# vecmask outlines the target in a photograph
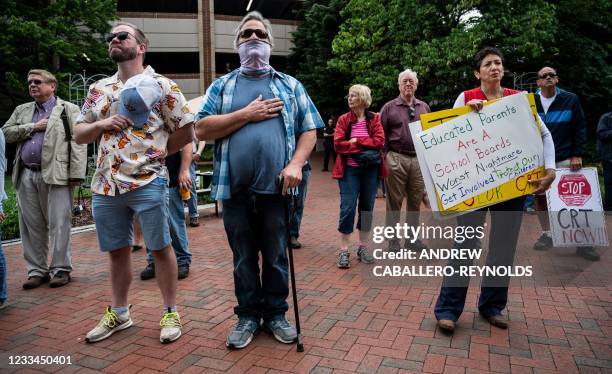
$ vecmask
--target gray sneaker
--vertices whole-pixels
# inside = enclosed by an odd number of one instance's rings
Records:
[[[130,327],[133,323],[131,319],[129,310],[132,305],[128,305],[128,312],[124,314],[118,314],[112,310],[110,306],[106,309],[104,316],[95,328],[88,332],[85,338],[86,342],[91,343],[97,342],[107,338],[116,332]]]
[[[274,319],[264,322],[264,330],[269,333],[270,333],[280,342],[287,344],[291,344],[295,342],[297,338],[297,332],[294,326],[290,324],[284,315],[277,317]]]
[[[226,343],[226,347],[230,349],[240,349],[246,347],[252,340],[254,335],[258,332],[259,328],[259,322],[253,319],[243,317],[239,319],[235,327],[230,333],[227,338]]]
[[[370,264],[374,263],[374,259],[365,246],[359,246],[358,250],[357,251],[358,260],[366,264]]]
[[[169,343],[174,341],[178,339],[181,335],[181,331],[182,323],[181,325],[179,314],[176,312],[172,312],[169,307],[167,312],[165,312],[160,322],[161,329],[160,334],[160,343]]]
[[[348,251],[342,251],[339,253],[337,267],[342,269],[346,269],[350,268],[350,255]]]

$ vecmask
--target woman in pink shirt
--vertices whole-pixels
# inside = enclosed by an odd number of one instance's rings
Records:
[[[334,148],[338,155],[333,168],[333,178],[338,179],[341,199],[339,225],[338,230],[341,234],[341,243],[338,261],[338,268],[350,268],[350,256],[348,249],[350,242],[350,236],[354,228],[355,212],[358,208],[357,230],[359,231],[359,245],[357,251],[357,256],[359,261],[369,264],[375,261],[369,252],[366,245],[371,227],[372,215],[375,201],[378,179],[384,177],[386,173],[382,151],[384,144],[384,132],[378,114],[367,110],[371,104],[371,91],[366,85],[354,85],[349,89],[348,100],[349,112],[342,115],[338,120],[334,136]]]

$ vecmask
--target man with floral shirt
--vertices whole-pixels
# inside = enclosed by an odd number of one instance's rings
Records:
[[[160,342],[166,343],[176,340],[181,336],[181,324],[176,308],[177,261],[171,245],[168,223],[168,175],[165,165],[165,157],[177,151],[193,139],[193,117],[189,112],[185,99],[176,84],[142,63],[149,43],[143,32],[135,26],[127,23],[117,23],[106,37],[110,57],[118,64],[118,72],[111,77],[98,81],[91,86],[75,130],[76,141],[81,144],[99,142],[97,165],[91,187],[94,218],[101,251],[109,253],[112,290],[112,303],[98,325],[86,335],[86,341],[91,343],[102,340],[132,325],[127,297],[132,276],[131,271],[132,223],[134,215],[138,217],[147,248],[152,251],[157,271],[156,277],[164,302],[164,312],[161,322]]]

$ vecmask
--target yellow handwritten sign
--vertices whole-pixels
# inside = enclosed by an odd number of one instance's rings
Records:
[[[511,181],[505,183],[464,201],[447,209],[443,207],[439,194],[436,192],[437,207],[441,215],[453,215],[463,212],[480,208],[518,197],[530,194],[536,189],[537,186],[527,183],[530,180],[540,178],[545,175],[545,171],[544,167],[539,167]],[[423,131],[439,125],[455,118],[469,113],[472,109],[466,106],[458,108],[444,110],[421,115],[421,124]],[[534,95],[531,93],[527,95],[530,106],[539,129],[539,123],[537,119],[537,112]],[[498,100],[485,101],[485,105],[489,105]]]

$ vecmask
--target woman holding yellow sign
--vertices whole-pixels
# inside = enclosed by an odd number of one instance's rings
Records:
[[[468,227],[484,227],[487,209],[491,211],[489,250],[486,261],[486,268],[512,266],[521,225],[525,196],[504,201],[457,217],[457,225]],[[474,56],[473,63],[474,76],[481,82],[479,87],[461,93],[454,104],[455,108],[466,105],[479,112],[486,101],[498,99],[518,93],[520,91],[502,87],[501,82],[504,74],[503,57],[498,49],[486,46]],[[448,332],[454,331],[456,323],[463,311],[470,279],[470,275],[457,270],[455,276],[445,277],[435,308],[435,315],[440,328]],[[498,276],[483,276],[478,308],[480,313],[491,325],[507,329],[508,323],[501,313],[507,303],[509,276],[496,275]],[[533,194],[541,194],[549,188],[555,177],[555,166],[554,145],[550,133],[540,119],[540,128],[544,149],[544,162],[547,173],[544,177],[530,181],[537,186]],[[458,270],[472,265],[474,259],[450,260],[448,265]],[[454,248],[472,248],[480,245],[476,238],[460,243],[455,243]]]

